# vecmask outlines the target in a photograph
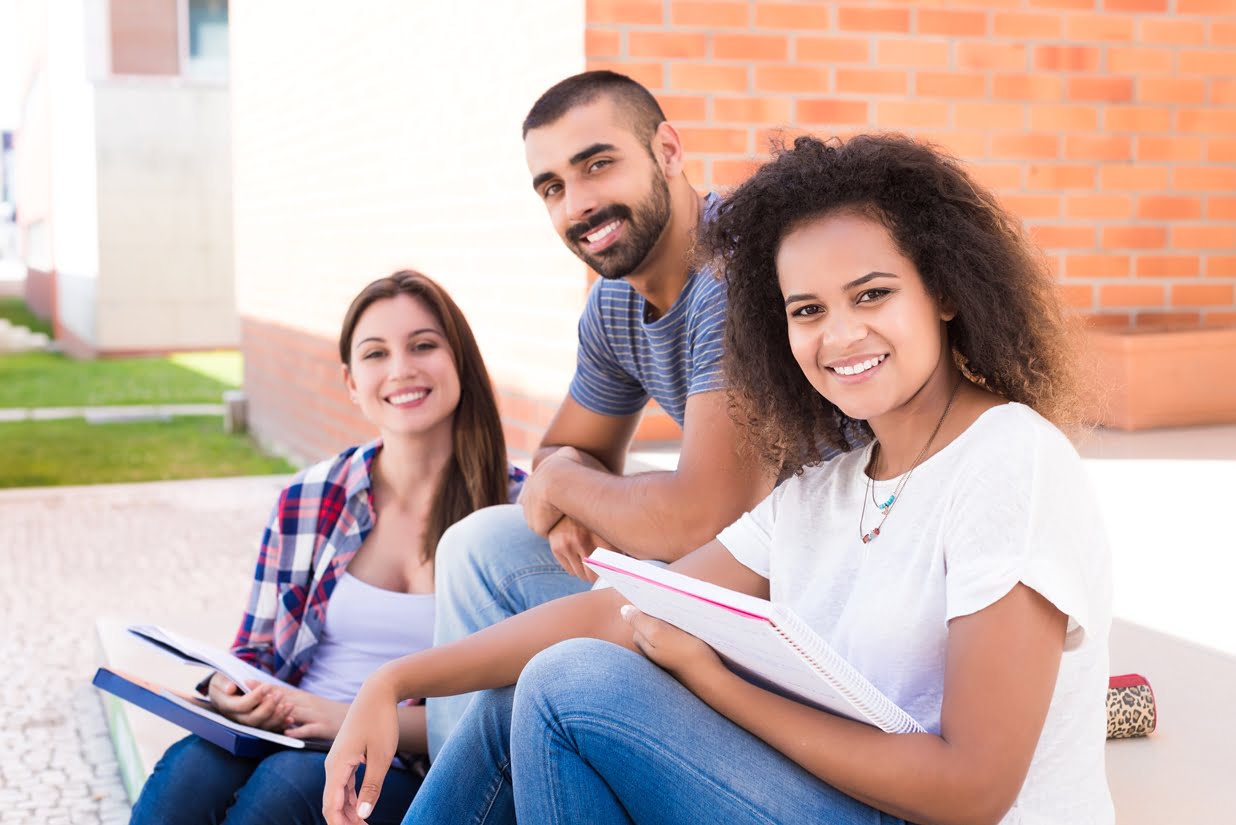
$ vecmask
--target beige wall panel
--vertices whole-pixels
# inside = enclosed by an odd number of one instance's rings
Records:
[[[239,340],[232,261],[228,92],[225,88],[118,82],[99,86],[97,97],[100,252],[99,347],[106,350],[153,349],[237,345]]]

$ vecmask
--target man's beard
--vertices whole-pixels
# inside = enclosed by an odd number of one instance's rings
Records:
[[[566,235],[573,252],[602,277],[608,279],[620,279],[629,275],[641,266],[664,232],[671,215],[670,195],[667,182],[659,168],[654,168],[650,195],[633,210],[624,204],[616,204],[603,208],[587,220],[569,228]],[[587,252],[579,243],[584,236],[615,219],[623,220],[623,237],[609,247],[594,255]]]

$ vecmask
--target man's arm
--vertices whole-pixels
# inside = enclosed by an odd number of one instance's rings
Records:
[[[626,454],[643,413],[639,412],[625,416],[604,415],[590,411],[568,395],[551,421],[533,458],[534,470],[547,458],[562,447],[573,447],[592,456],[613,474],[622,475]]]
[[[622,461],[638,417],[617,418],[597,415],[568,400],[544,437],[536,471],[530,481],[535,484],[534,497],[584,526],[616,548],[636,557],[672,561],[711,541],[717,533],[769,493],[775,483],[772,474],[758,467],[758,463],[740,452],[740,433],[728,414],[726,392],[716,391],[693,394],[687,399],[682,447],[677,470],[621,476]],[[554,447],[569,446],[588,453],[613,473],[554,454]]]

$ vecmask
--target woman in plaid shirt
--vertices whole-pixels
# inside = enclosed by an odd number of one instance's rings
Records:
[[[385,661],[431,646],[433,628],[433,558],[438,539],[451,524],[480,507],[514,501],[524,474],[507,464],[504,440],[490,381],[473,334],[459,308],[439,285],[418,272],[402,271],[369,284],[356,298],[345,315],[339,342],[344,382],[353,402],[381,434],[378,440],[348,449],[299,473],[280,495],[262,540],[250,600],[232,649],[236,655],[282,679],[287,685],[257,685],[246,694],[219,673],[209,679],[208,694],[218,710],[236,721],[306,739],[331,739],[338,731],[349,704],[365,677]],[[239,758],[192,735],[172,746],[156,766],[133,810],[131,825],[266,821],[272,815],[287,823],[320,823],[324,752],[285,749],[262,759]],[[398,823],[421,782],[420,770],[392,770],[381,805],[369,821]],[[408,704],[399,709],[399,751],[413,756],[426,753],[424,705]]]

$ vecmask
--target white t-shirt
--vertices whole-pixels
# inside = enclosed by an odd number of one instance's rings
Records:
[[[1110,556],[1095,496],[1080,457],[1063,434],[1029,407],[1009,403],[987,410],[960,436],[914,470],[877,538],[864,546],[859,525],[871,447],[849,453],[787,480],[754,509],[717,537],[739,562],[770,580],[771,601],[788,605],[878,688],[932,733],[939,733],[949,619],[983,610],[1022,582],[1045,597],[1069,617],[1064,652],[1050,707],[1023,789],[1002,824],[1107,825],[1115,820],[1104,767],[1111,588]],[[875,500],[886,501],[900,479],[874,482]],[[879,510],[868,500],[864,533],[880,523]]]

